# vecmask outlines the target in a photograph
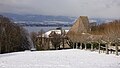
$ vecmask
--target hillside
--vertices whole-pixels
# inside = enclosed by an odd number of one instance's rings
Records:
[[[17,23],[19,23],[21,25],[30,26],[34,25],[35,26],[50,25],[71,25],[76,18],[76,17],[63,16],[59,16],[45,15],[29,15],[31,14],[27,15],[29,14],[23,15],[8,13],[1,13],[1,14],[10,18]]]
[[[120,56],[116,56],[113,54],[108,55],[104,54],[98,54],[98,52],[92,52],[83,50],[71,49],[70,50],[66,50],[52,51],[39,51],[29,52],[31,51],[20,52],[12,53],[0,55],[0,68],[120,68]]]
[[[73,25],[74,21],[78,18],[77,17],[63,16],[59,16],[45,15],[32,15],[28,14],[24,15],[26,14],[22,15],[18,14],[6,13],[0,13],[0,15],[3,15],[8,17],[17,23],[21,24],[19,25],[28,26],[48,26],[46,25],[54,26],[58,26],[56,25],[63,26],[69,26]],[[100,23],[108,22],[109,21],[113,20],[115,19],[103,18],[96,18],[98,17],[90,18],[92,17],[88,18],[91,19],[88,21],[93,22],[95,22],[99,24]]]

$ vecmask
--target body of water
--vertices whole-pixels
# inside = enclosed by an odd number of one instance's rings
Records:
[[[28,30],[29,34],[31,32],[37,32],[41,31],[41,29],[45,31],[46,32],[50,30],[53,30],[59,27],[33,27],[25,26],[27,27],[23,27],[27,30]],[[68,30],[72,27],[62,27],[62,29]]]

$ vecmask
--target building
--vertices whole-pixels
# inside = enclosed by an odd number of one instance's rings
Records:
[[[37,38],[38,45],[37,45],[39,49],[40,47],[42,51],[43,50],[56,49],[67,48],[70,46],[67,46],[66,41],[67,38],[66,35],[69,30],[55,29],[56,30],[51,30],[44,33],[41,33],[41,35],[38,35]]]
[[[80,16],[75,22],[71,28],[68,32],[67,35],[70,40],[74,42],[80,42],[80,38],[82,34],[85,34],[90,35],[88,33],[90,30],[89,21],[87,16]]]

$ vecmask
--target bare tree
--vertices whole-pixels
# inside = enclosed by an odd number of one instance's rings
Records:
[[[26,45],[29,43],[26,36],[27,34],[26,30],[25,32],[24,29],[22,27],[16,24],[8,18],[3,16],[0,16],[0,45],[1,51],[0,49],[1,53],[11,52],[15,51],[19,51],[29,49],[29,45]]]
[[[54,31],[53,30],[49,36],[51,39],[52,44],[55,48],[56,49],[60,48],[60,45],[62,41],[62,36],[59,34],[58,34]]]
[[[35,32],[31,32],[30,35],[34,45],[35,48],[37,44],[37,35],[39,35]]]
[[[104,32],[107,37],[106,41],[107,41],[110,47],[112,43],[115,44],[116,48],[115,46],[116,50],[115,48],[116,52],[116,55],[118,55],[118,44],[120,40],[119,37],[120,39],[120,29],[119,31],[120,27],[120,21],[118,20],[116,20],[112,22],[107,24],[106,26],[106,30]]]

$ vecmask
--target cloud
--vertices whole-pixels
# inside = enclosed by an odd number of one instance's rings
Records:
[[[95,16],[100,17],[119,17],[120,15],[120,0],[0,0],[0,12],[8,12],[12,13],[27,14],[35,14],[50,15],[59,15],[72,16],[76,16],[85,15],[93,17]]]

